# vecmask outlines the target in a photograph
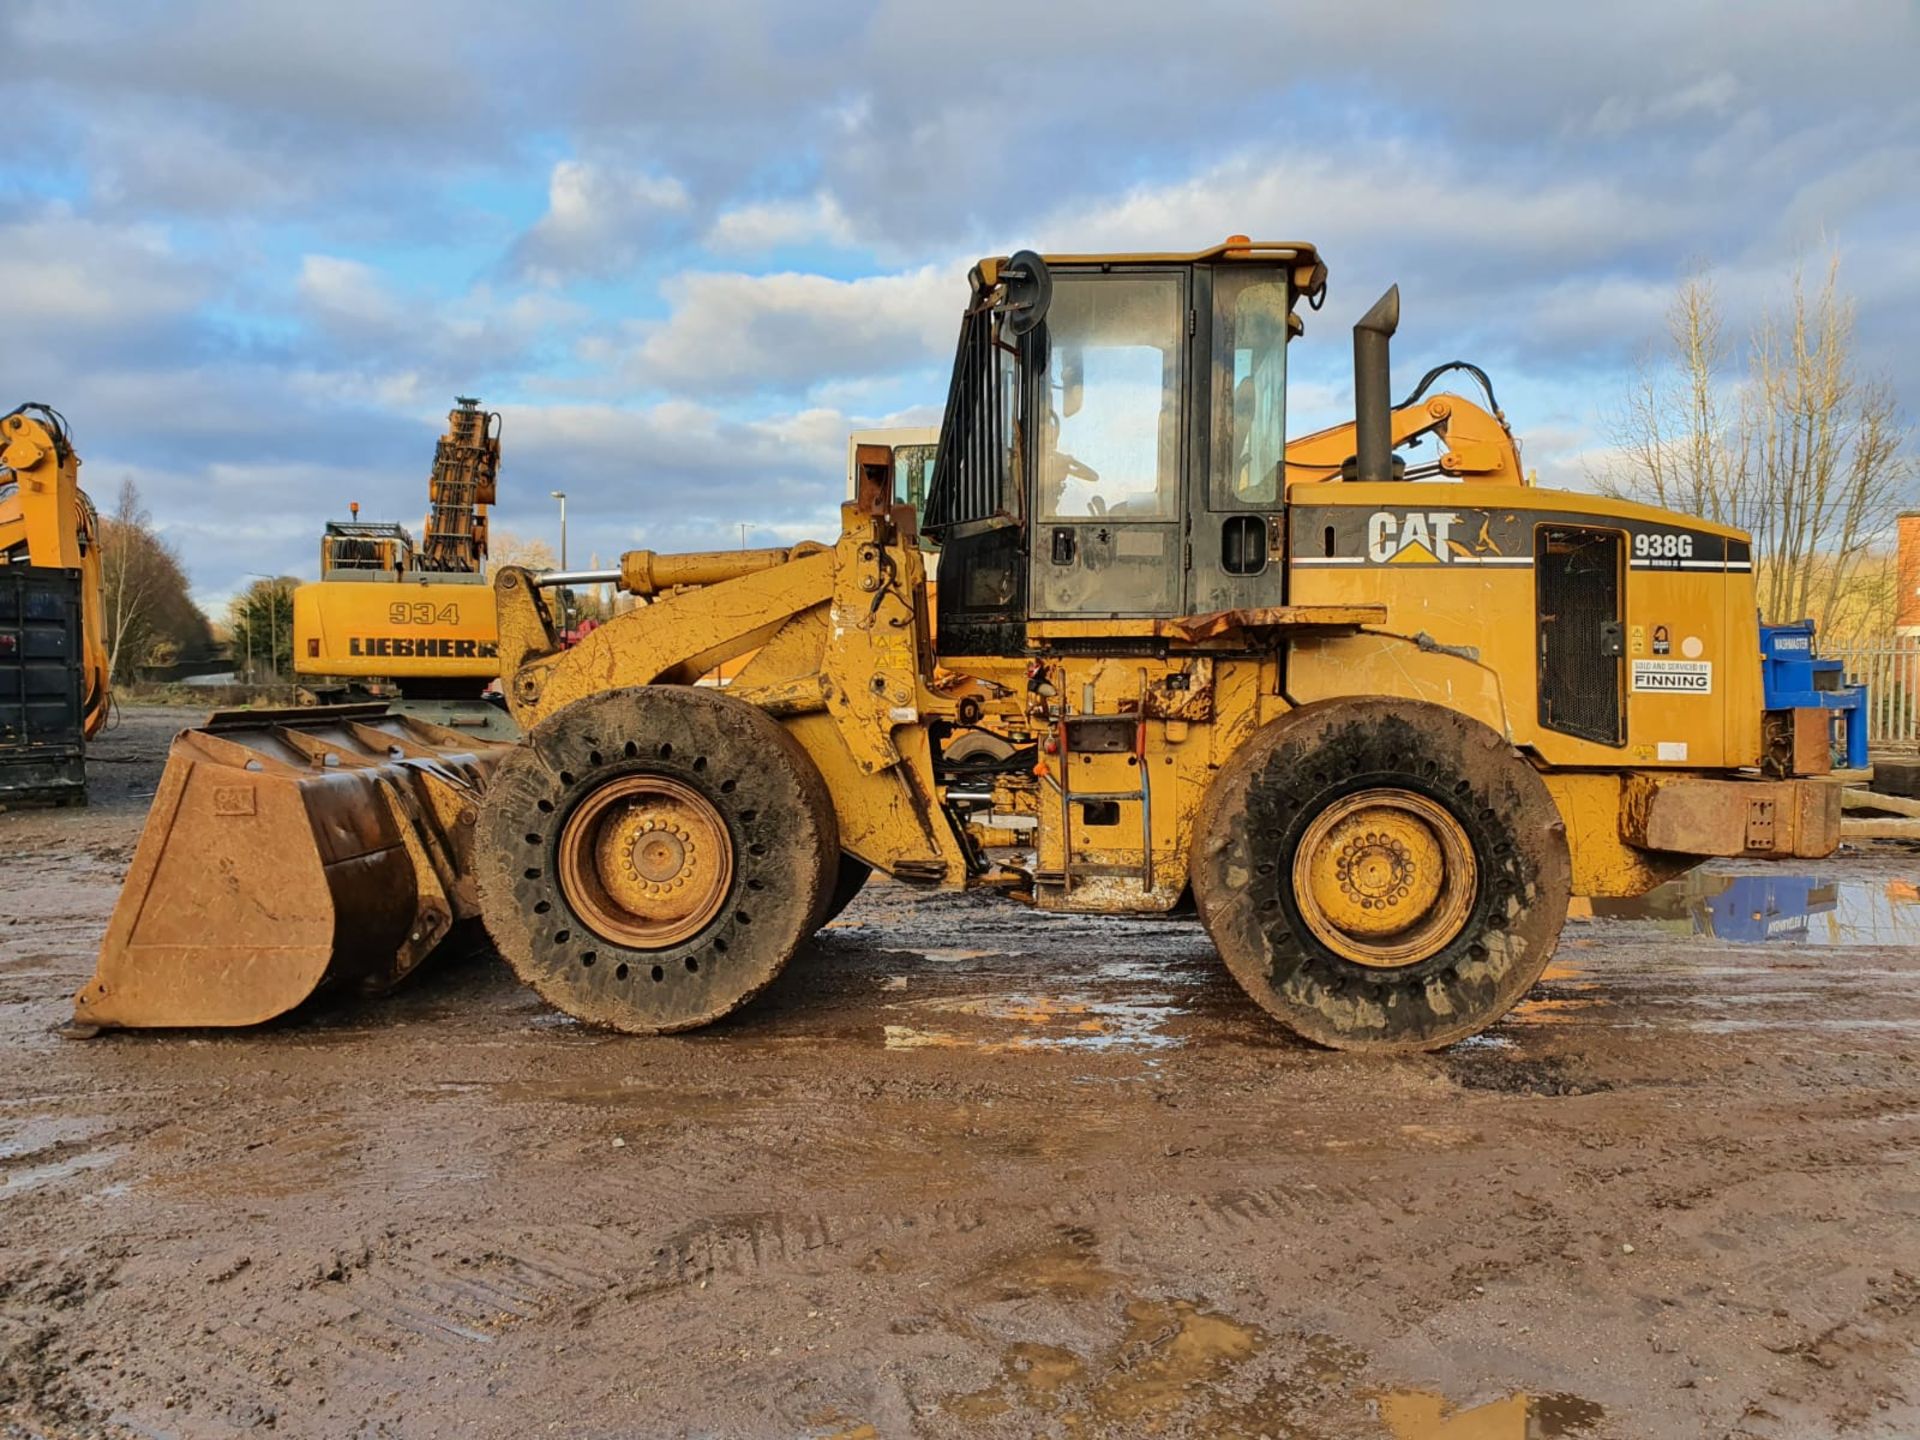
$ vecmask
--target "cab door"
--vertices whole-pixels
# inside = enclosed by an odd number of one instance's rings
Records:
[[[1186,612],[1196,614],[1283,604],[1286,597],[1283,533],[1286,432],[1286,354],[1291,303],[1290,277],[1283,267],[1234,262],[1197,270],[1195,304],[1208,345],[1194,360],[1193,394],[1207,397],[1195,433],[1195,469],[1205,480],[1191,486]]]
[[[1183,481],[1187,457],[1190,276],[1186,268],[1148,267],[1080,271],[1057,269],[1045,326],[1045,366],[1027,392],[1032,468],[1029,611],[1035,619],[1159,617],[1182,613],[1185,525]]]

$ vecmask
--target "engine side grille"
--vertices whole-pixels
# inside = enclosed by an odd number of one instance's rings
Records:
[[[1624,741],[1620,656],[1609,652],[1608,633],[1620,625],[1623,537],[1619,532],[1544,525],[1535,535],[1539,654],[1539,721],[1546,728],[1616,746]]]

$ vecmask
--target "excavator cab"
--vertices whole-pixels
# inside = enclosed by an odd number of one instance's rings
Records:
[[[1239,237],[1193,255],[1040,258],[1030,252],[976,266],[924,525],[941,540],[939,650],[943,656],[1025,654],[1032,626],[1057,636],[1076,623],[1163,619],[1282,605],[1287,600],[1281,549],[1287,468],[1285,408],[1287,342],[1301,330],[1295,303],[1321,295],[1327,273],[1310,244],[1255,244]]]

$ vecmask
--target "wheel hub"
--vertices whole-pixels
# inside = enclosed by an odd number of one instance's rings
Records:
[[[724,905],[733,877],[732,841],[720,814],[700,793],[684,783],[666,776],[634,775],[615,778],[590,794],[577,806],[563,828],[559,848],[560,880],[574,909],[598,935],[615,943],[643,950],[676,945],[708,924]]]
[[[1316,817],[1303,835],[1293,863],[1294,898],[1310,931],[1338,955],[1375,969],[1417,964],[1439,951],[1461,931],[1472,908],[1478,874],[1471,843],[1457,819],[1438,803],[1409,790],[1383,787],[1346,796]]]

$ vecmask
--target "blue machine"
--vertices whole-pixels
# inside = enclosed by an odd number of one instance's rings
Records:
[[[1846,686],[1841,660],[1817,658],[1814,645],[1815,625],[1811,619],[1759,627],[1763,669],[1764,709],[1818,708],[1831,711],[1842,724],[1845,736],[1835,748],[1835,762],[1853,770],[1866,767],[1868,760],[1866,725],[1866,686]]]

